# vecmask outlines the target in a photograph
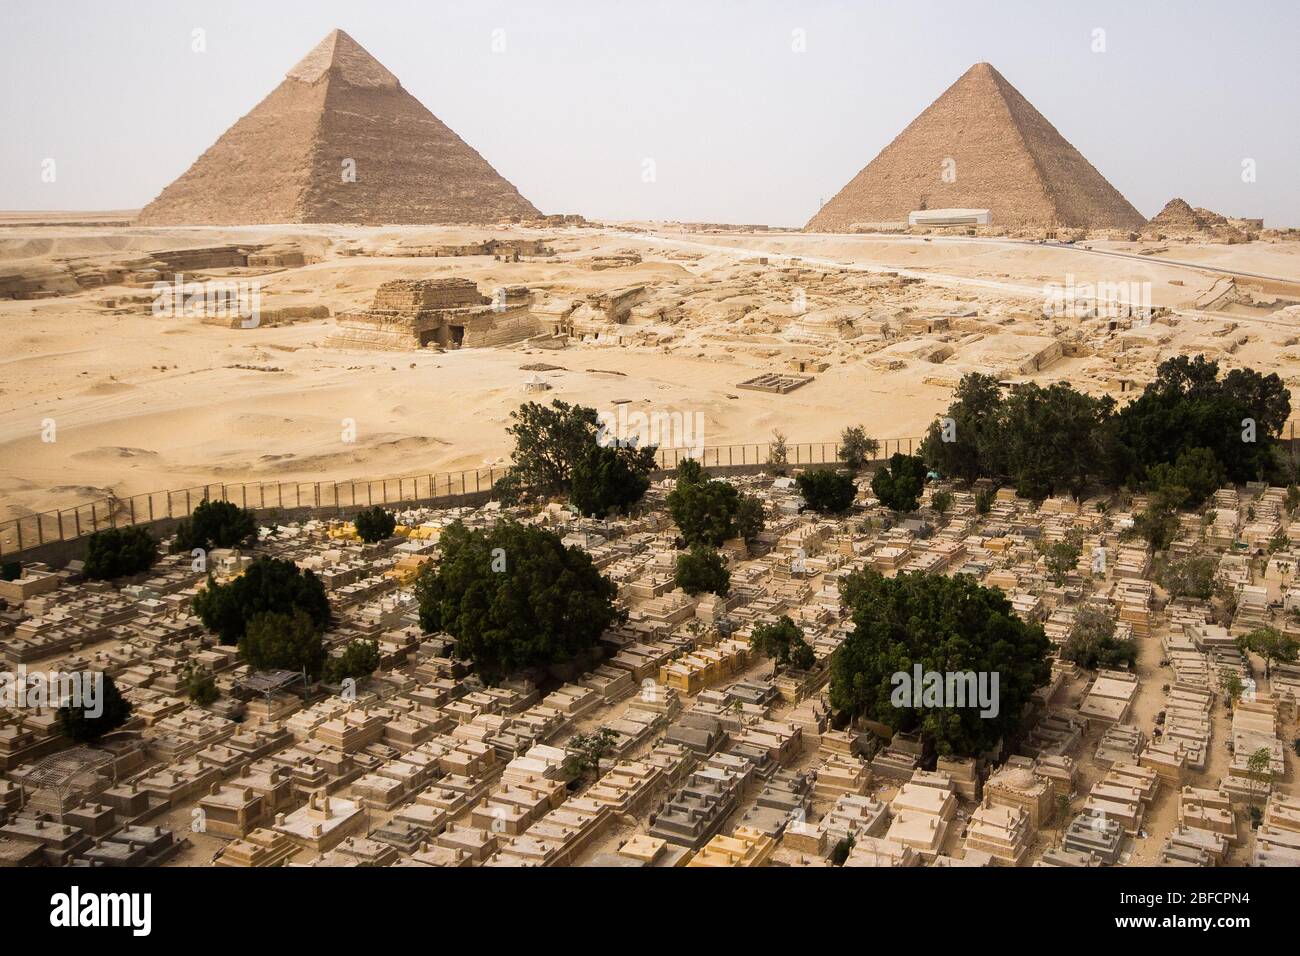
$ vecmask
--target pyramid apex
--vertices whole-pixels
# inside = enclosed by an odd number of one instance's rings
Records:
[[[328,74],[332,74],[352,86],[378,88],[400,88],[399,80],[344,30],[335,28],[320,41],[302,60],[286,73],[286,78],[310,84],[314,84]]]
[[[979,61],[971,66],[964,75],[968,77],[980,76],[994,78],[1001,78],[999,71],[990,63],[986,61]]]

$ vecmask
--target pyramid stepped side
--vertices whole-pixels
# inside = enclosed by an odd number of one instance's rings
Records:
[[[304,202],[312,171],[312,159],[327,90],[324,84],[313,86],[295,82],[284,82],[233,126],[184,173],[142,210],[136,221],[143,225],[225,225],[303,222]]]
[[[1007,105],[1052,197],[1060,224],[1084,228],[1140,228],[1146,221],[1144,216],[1074,147],[1001,75],[993,71]]]
[[[1021,227],[1065,225],[1133,227],[1144,220],[1051,125],[989,64],[976,64],[945,91],[810,220],[808,230],[839,231],[858,223],[905,222],[909,212],[923,208],[989,208],[995,225]],[[955,163],[955,179],[947,183],[943,176],[949,159]]]
[[[493,221],[508,216],[535,217],[541,213],[471,147],[402,88],[360,87],[331,80],[313,159],[314,170],[305,204],[305,222],[418,223]],[[355,161],[356,182],[343,182],[343,160]]]
[[[510,216],[533,217],[540,213],[484,159],[407,92],[393,75],[343,31],[333,31],[286,74],[286,78],[262,103],[225,133],[194,165],[142,211],[136,222],[147,225],[291,223],[295,222],[394,223],[487,222]],[[355,169],[355,182],[345,178],[345,170]]]

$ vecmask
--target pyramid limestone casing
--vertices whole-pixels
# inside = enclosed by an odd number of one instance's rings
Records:
[[[817,231],[841,231],[859,223],[905,222],[909,212],[922,208],[989,208],[994,226],[1021,227],[1140,228],[1145,218],[1000,74],[986,62],[974,65],[933,103],[811,219],[806,228]],[[948,158],[955,162],[955,180],[946,183],[943,175]]]
[[[186,171],[140,213],[139,225],[228,225],[301,222],[395,224],[496,221],[509,216],[536,217],[540,212],[478,154],[399,85],[398,80],[350,37],[337,29],[290,71],[278,87],[233,126]],[[344,182],[344,160],[355,161],[356,182]]]

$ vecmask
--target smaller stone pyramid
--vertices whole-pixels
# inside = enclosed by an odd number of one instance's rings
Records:
[[[541,214],[486,161],[400,86],[399,80],[344,31],[335,29],[285,76],[285,80],[248,114],[237,122],[183,174],[142,210],[137,223],[148,225],[295,223],[428,224],[452,222],[483,223],[513,217],[532,218]]]
[[[992,65],[978,62],[945,91],[810,220],[806,228],[818,231],[841,231],[857,224],[905,222],[910,212],[923,209],[989,209],[994,226],[1139,229],[1146,220]]]

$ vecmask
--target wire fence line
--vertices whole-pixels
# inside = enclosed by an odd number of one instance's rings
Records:
[[[223,500],[265,515],[277,512],[339,513],[372,506],[437,506],[487,491],[509,470],[507,466],[451,472],[418,474],[382,479],[332,481],[212,483],[176,490],[145,493],[120,498],[109,496],[71,507],[27,515],[0,522],[0,557],[11,558],[31,549],[58,542],[73,541],[105,529],[150,524],[162,520],[188,518],[202,501]],[[771,442],[703,447],[698,457],[705,467],[722,468],[758,467],[770,464]],[[840,449],[839,442],[786,443],[786,463],[791,466],[837,463]],[[885,458],[896,452],[911,453],[921,444],[922,438],[879,439],[878,457]],[[688,448],[660,448],[656,457],[661,472],[670,471],[695,451]]]

